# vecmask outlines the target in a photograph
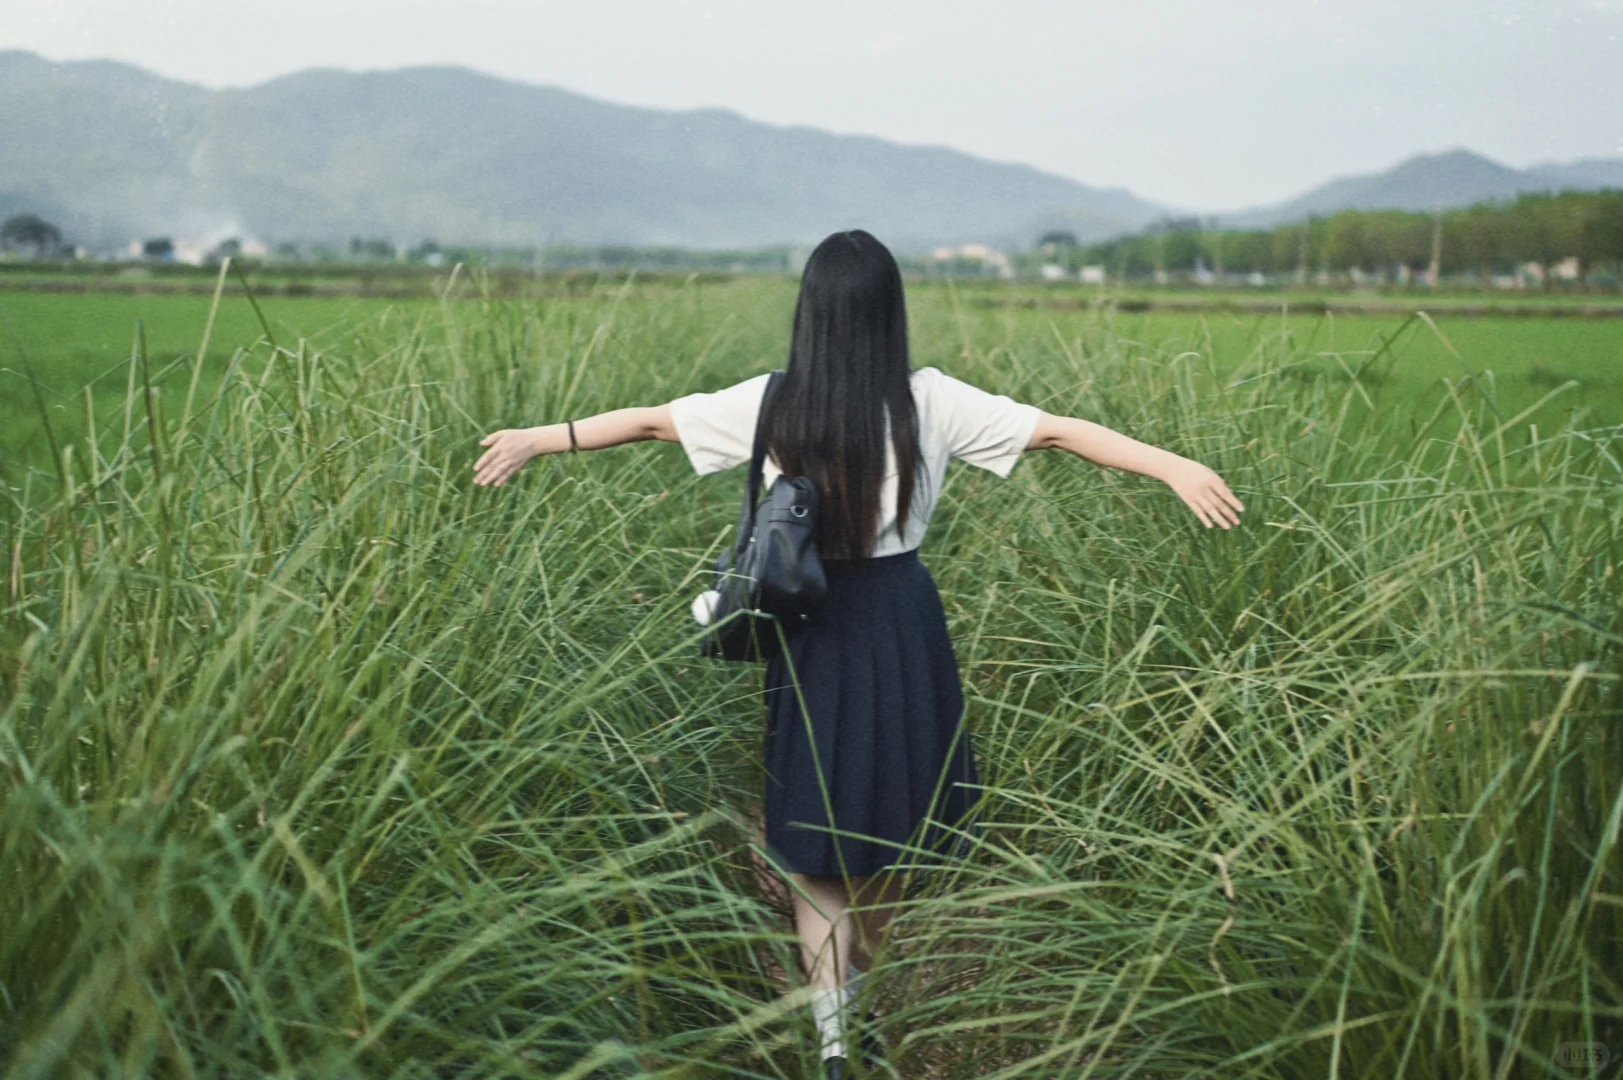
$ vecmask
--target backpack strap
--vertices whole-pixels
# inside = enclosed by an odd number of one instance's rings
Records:
[[[752,451],[746,487],[746,496],[741,513],[737,544],[740,552],[753,534],[756,520],[757,505],[764,476],[764,463],[767,451],[764,418],[767,405],[776,389],[781,385],[785,372],[779,368],[770,374],[757,415]]]

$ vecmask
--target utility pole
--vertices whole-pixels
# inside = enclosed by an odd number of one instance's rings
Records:
[[[1442,242],[1442,234],[1443,214],[1440,212],[1435,215],[1430,260],[1428,271],[1428,286],[1434,290],[1438,287],[1440,276],[1440,261]]]

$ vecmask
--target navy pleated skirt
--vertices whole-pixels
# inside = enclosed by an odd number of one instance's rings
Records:
[[[963,694],[943,607],[932,576],[914,551],[862,560],[824,563],[831,591],[818,612],[787,637],[787,648],[766,667],[765,818],[768,854],[786,871],[819,875],[866,875],[888,868],[929,868],[965,854],[979,794],[977,771],[969,736],[963,727]]]

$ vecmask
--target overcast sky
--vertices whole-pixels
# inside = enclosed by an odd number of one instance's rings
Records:
[[[369,69],[452,63],[522,81],[554,85],[621,103],[667,108],[724,107],[759,120],[951,146],[995,159],[1026,162],[1091,184],[1117,186],[1187,209],[1213,211],[1278,201],[1335,176],[1382,169],[1409,155],[1465,146],[1514,166],[1588,156],[1623,156],[1623,0],[779,0],[0,0],[0,47],[35,50],[52,59],[113,58],[209,87],[242,86],[311,66]]]

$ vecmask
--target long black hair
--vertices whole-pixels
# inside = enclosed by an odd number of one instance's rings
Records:
[[[878,537],[881,495],[886,473],[886,413],[898,471],[897,528],[905,531],[920,460],[918,418],[912,393],[904,291],[899,267],[889,250],[865,230],[851,230],[830,235],[814,249],[803,270],[786,373],[762,415],[767,445],[784,474],[810,477],[820,490],[819,549],[824,559],[866,558]]]

